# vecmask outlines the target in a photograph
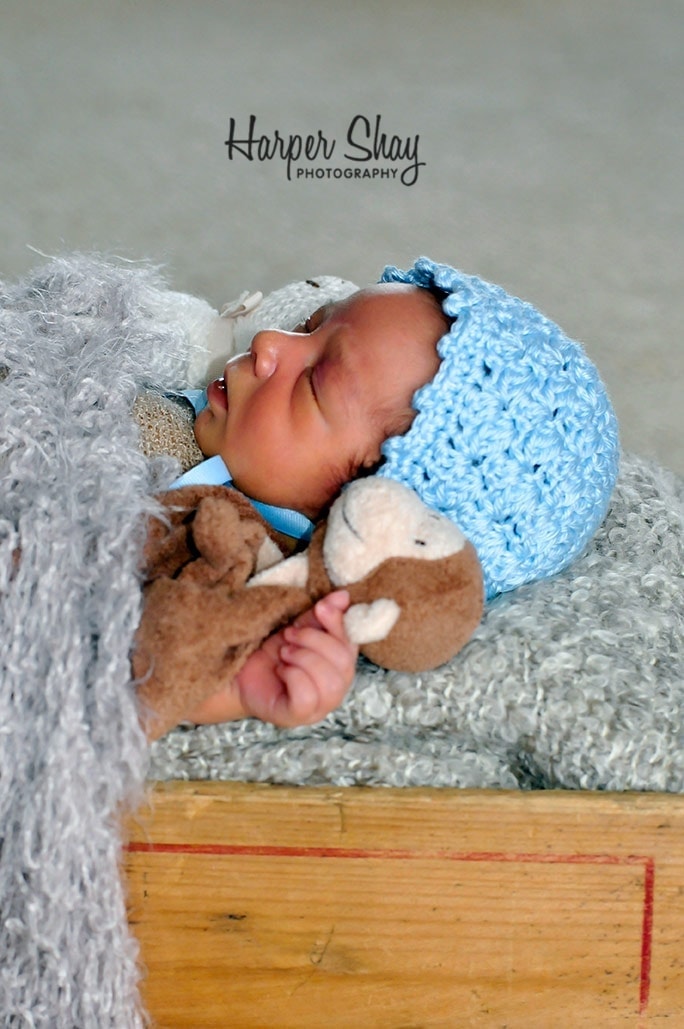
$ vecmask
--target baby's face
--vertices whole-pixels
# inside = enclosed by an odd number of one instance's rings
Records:
[[[223,379],[214,380],[207,389],[208,405],[195,419],[195,436],[205,456],[221,455],[232,474],[235,485],[254,500],[296,509],[314,519],[360,468],[369,468],[379,460],[381,444],[388,435],[408,429],[411,399],[416,389],[431,379],[439,366],[435,343],[447,330],[447,322],[434,298],[426,290],[401,284],[383,284],[359,291],[343,301],[322,307],[296,332],[269,330],[256,333],[249,352],[232,359],[226,366]]]

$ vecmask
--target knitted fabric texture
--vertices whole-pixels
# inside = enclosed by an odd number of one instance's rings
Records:
[[[195,415],[190,404],[182,400],[175,400],[153,392],[147,392],[137,396],[132,411],[140,431],[140,447],[145,456],[152,457],[162,454],[171,455],[179,461],[183,473],[205,459],[196,442],[193,430]]]
[[[286,331],[292,331],[322,305],[343,300],[358,290],[358,286],[351,281],[332,276],[317,276],[291,283],[264,296],[259,293],[252,297],[253,303],[244,315],[237,317],[234,331],[236,353],[248,349],[254,334],[262,329],[277,328]],[[238,302],[222,307],[222,317],[235,317],[235,307],[241,308]]]
[[[408,272],[388,265],[380,281],[409,283],[438,291],[452,328],[437,344],[442,363],[433,380],[415,393],[412,405],[418,413],[407,434],[386,440],[380,474],[403,482],[417,491],[425,503],[453,519],[475,546],[484,570],[487,598],[557,572],[571,562],[584,548],[604,518],[617,475],[619,452],[616,418],[597,372],[580,347],[531,305],[478,278],[421,257]]]
[[[177,463],[166,459],[148,462],[138,450],[138,433],[130,414],[134,396],[144,385],[163,387],[182,384],[189,342],[177,326],[160,326],[149,313],[162,285],[148,269],[75,257],[53,262],[16,285],[0,287],[0,404],[0,909],[0,1020],[3,1025],[39,1029],[129,1029],[144,1024],[138,994],[137,947],[129,935],[119,865],[121,850],[117,821],[121,807],[138,799],[147,767],[148,750],[138,723],[128,657],[140,612],[139,557],[145,513],[152,509],[151,492],[168,484],[177,472]]]

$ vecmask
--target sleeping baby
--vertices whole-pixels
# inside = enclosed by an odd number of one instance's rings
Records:
[[[602,382],[582,348],[532,306],[477,278],[422,257],[406,272],[387,266],[378,283],[360,290],[338,279],[311,280],[269,296],[243,297],[220,315],[201,300],[169,292],[158,317],[183,321],[194,353],[188,378],[198,387],[172,397],[143,393],[134,406],[145,454],[173,453],[184,471],[177,483],[229,484],[252,500],[262,515],[294,543],[305,538],[347,482],[371,472],[411,486],[427,505],[451,517],[475,546],[483,569],[487,599],[563,569],[584,548],[605,515],[617,473],[619,448],[615,417]],[[329,594],[296,623],[271,637],[247,662],[235,680],[186,716],[197,723],[254,716],[284,727],[316,722],[339,705],[353,681],[357,652],[342,624],[349,597],[341,591]]]

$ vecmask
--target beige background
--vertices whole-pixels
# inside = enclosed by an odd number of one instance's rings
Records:
[[[0,276],[16,277],[39,259],[29,246],[49,254],[72,249],[95,249],[165,263],[174,286],[202,294],[218,305],[244,288],[272,288],[292,279],[326,272],[372,282],[387,261],[403,266],[421,252],[478,273],[533,301],[583,342],[600,367],[617,407],[625,445],[684,473],[683,408],[684,238],[684,8],[678,0],[579,0],[567,5],[528,0],[310,3],[64,0],[5,0],[0,8],[0,194],[3,198]],[[283,163],[228,160],[225,144],[232,115],[242,135],[253,112],[259,133],[322,133],[338,142],[329,166],[352,167],[343,157],[347,127],[354,114],[382,115],[382,129],[403,139],[419,135],[420,174],[413,187],[386,180],[287,180]]]

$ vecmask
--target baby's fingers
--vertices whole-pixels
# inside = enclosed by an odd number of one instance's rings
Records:
[[[268,658],[274,663],[260,674],[246,675],[247,665],[239,677],[240,693],[245,710],[251,715],[282,727],[312,724],[321,720],[342,702],[354,678],[359,649],[347,639],[342,617],[349,605],[349,595],[344,591],[338,591],[325,597],[290,626],[270,638],[260,651],[264,661]],[[256,661],[252,655],[250,670],[256,672]]]
[[[277,672],[283,688],[272,700],[268,720],[283,728],[314,724],[324,718],[328,711],[321,708],[321,693],[316,683],[305,669],[293,664],[278,665]]]
[[[313,646],[293,646],[286,644],[281,650],[282,663],[278,671],[286,687],[292,716],[308,724],[323,718],[342,702],[353,680],[356,664],[356,649],[337,641],[318,629],[318,637]],[[316,630],[302,630],[304,634]],[[315,693],[310,692],[312,685]]]
[[[312,673],[316,681],[322,684],[331,676],[342,677],[349,685],[353,676],[358,656],[358,647],[348,639],[342,619],[344,612],[340,610],[331,610],[327,607],[316,616],[324,623],[319,627],[289,626],[283,632],[284,644],[280,650],[280,657],[283,662],[296,664]]]
[[[327,595],[317,602],[312,609],[294,623],[296,627],[308,625],[316,625],[322,628],[339,640],[347,640],[344,624],[344,615],[349,607],[350,601],[349,593],[345,590],[338,590]]]

